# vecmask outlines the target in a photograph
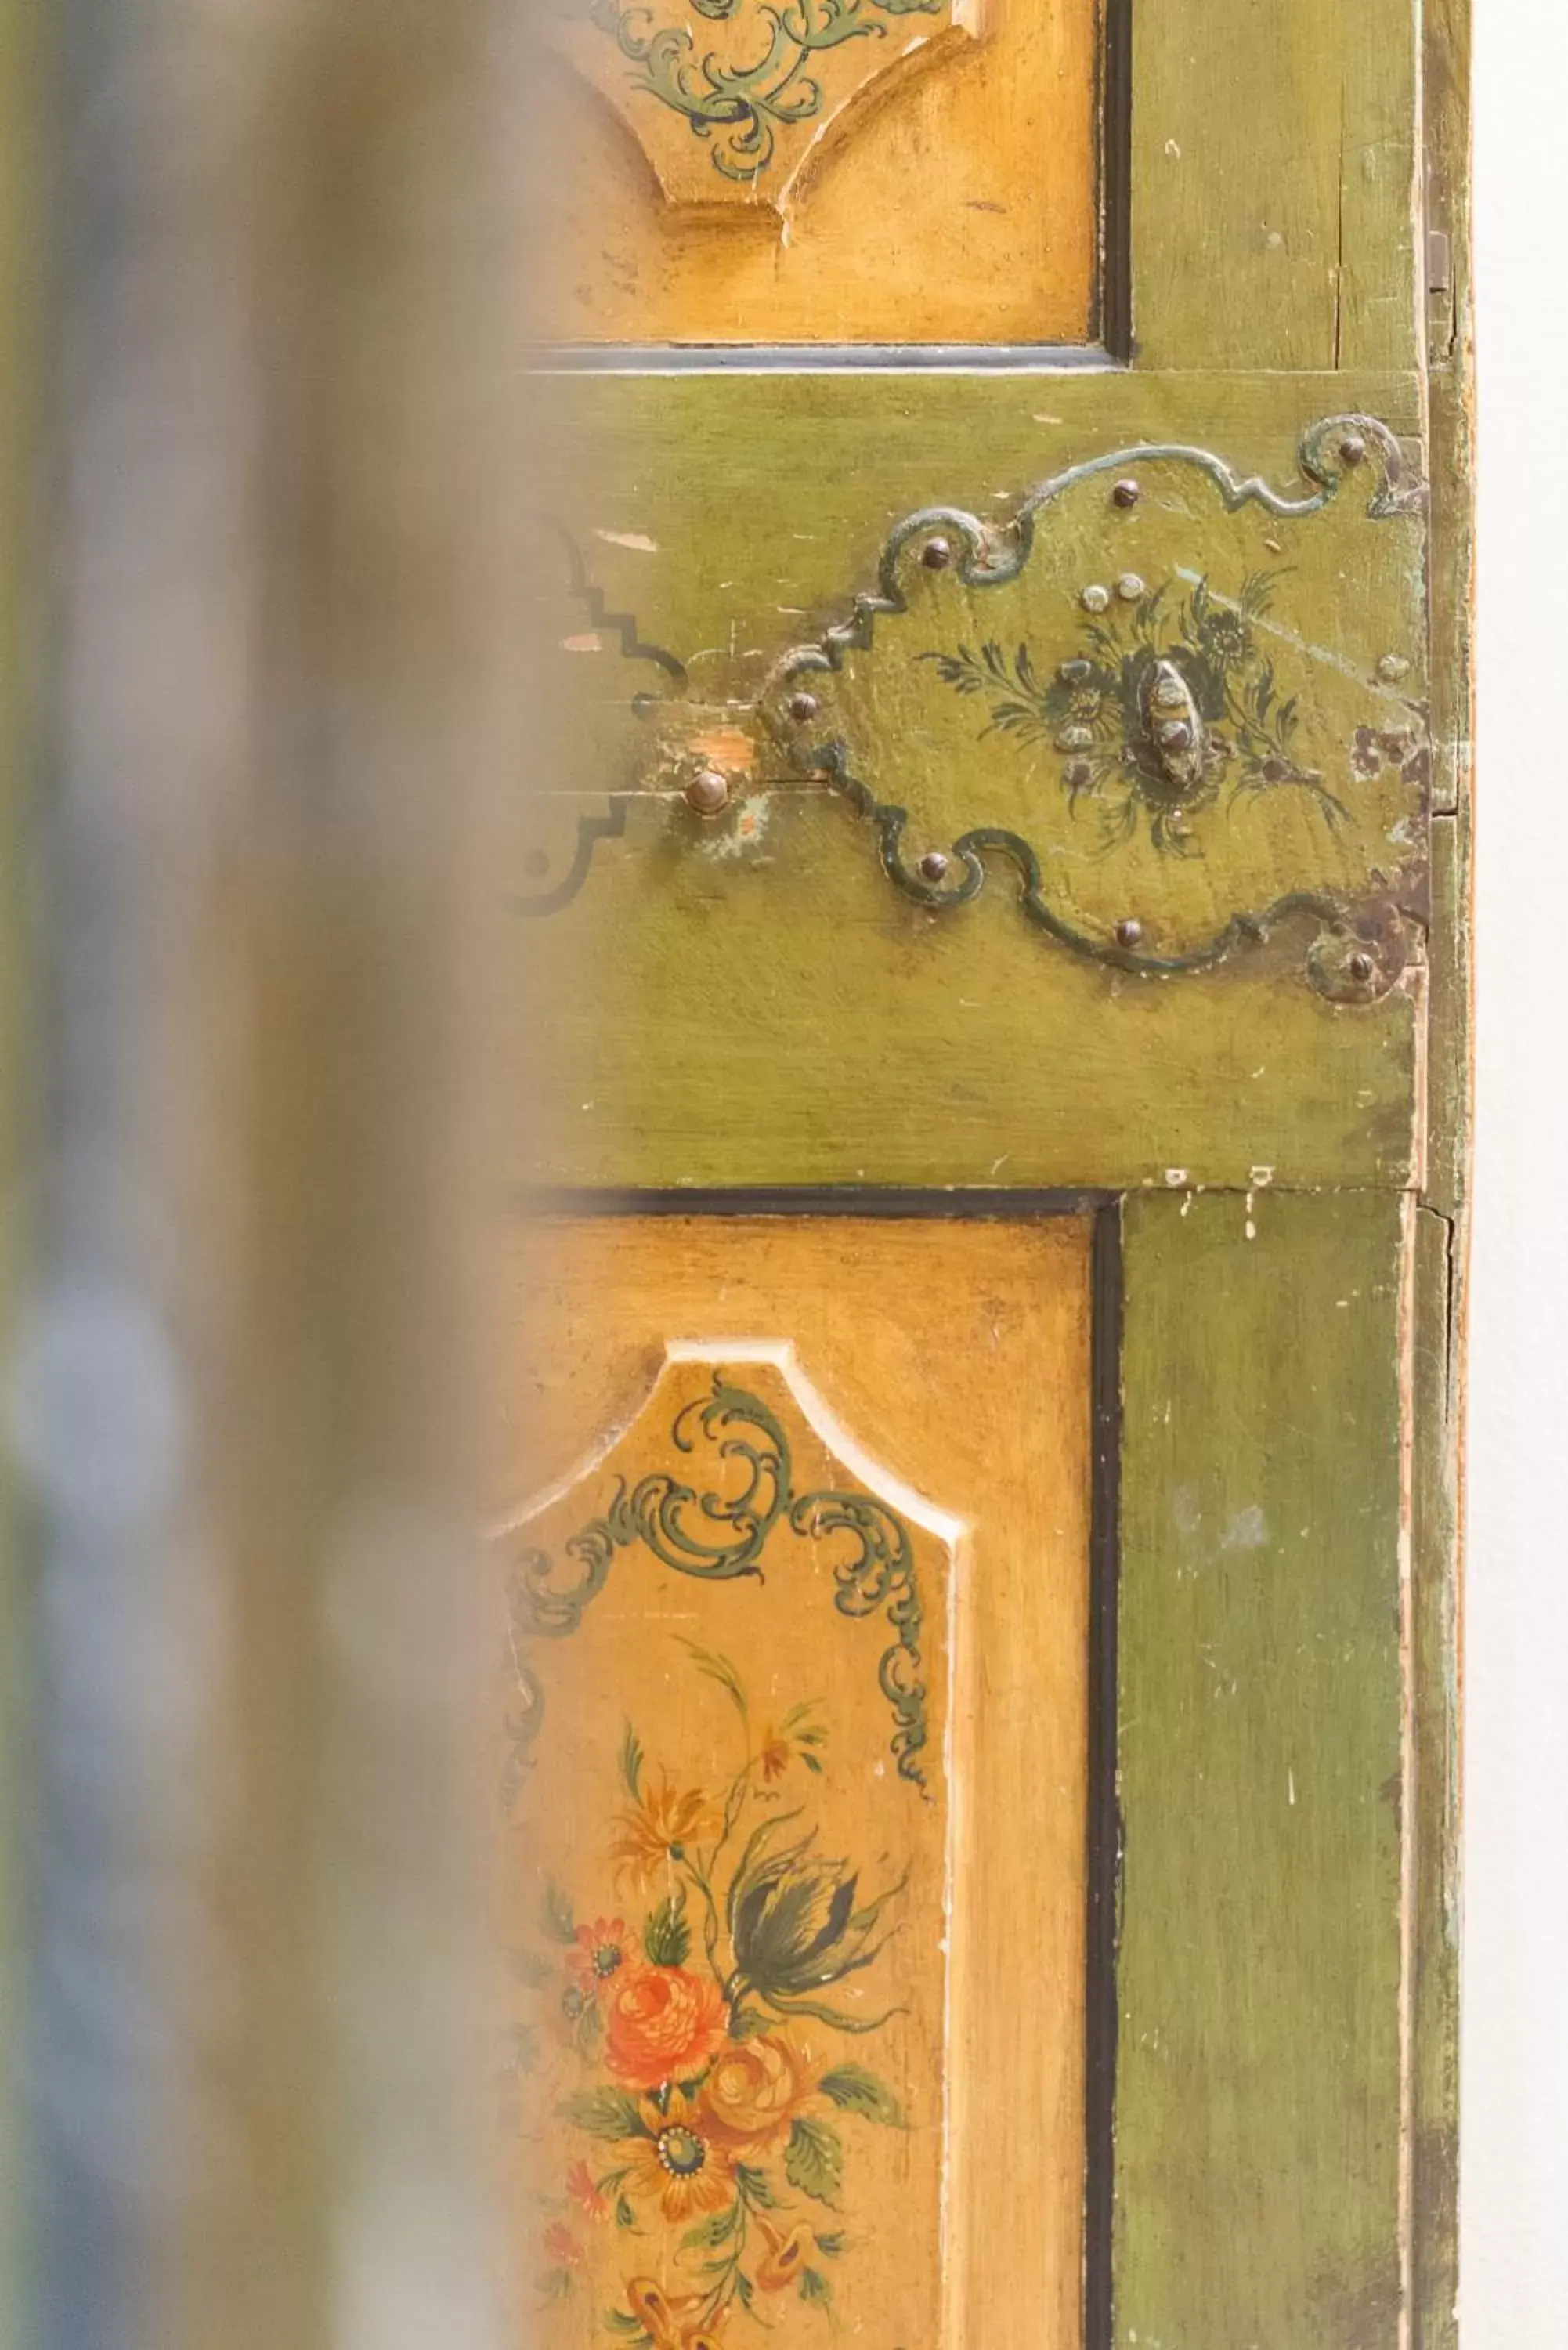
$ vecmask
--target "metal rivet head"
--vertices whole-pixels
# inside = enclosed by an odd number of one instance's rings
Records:
[[[1138,575],[1129,572],[1120,576],[1116,582],[1116,591],[1118,598],[1125,601],[1137,601],[1146,593],[1144,581]]]
[[[1064,780],[1073,790],[1085,788],[1093,780],[1094,771],[1091,763],[1082,760],[1075,760],[1064,769]]]
[[[950,542],[943,537],[936,536],[928,541],[922,550],[920,561],[928,569],[938,570],[950,567],[953,559],[953,550]]]
[[[1070,686],[1075,686],[1086,683],[1092,676],[1092,666],[1088,660],[1081,659],[1065,660],[1059,665],[1058,675],[1060,681]]]
[[[1084,608],[1093,613],[1103,613],[1108,607],[1111,599],[1109,590],[1101,584],[1091,584],[1085,587],[1081,592],[1080,601]]]
[[[1339,453],[1345,465],[1355,466],[1362,463],[1366,456],[1366,442],[1361,435],[1351,433],[1344,436],[1339,442]]]
[[[1286,780],[1291,771],[1287,762],[1274,755],[1264,760],[1261,772],[1265,782],[1272,784]]]
[[[523,858],[523,869],[525,876],[532,879],[541,879],[549,871],[550,858],[546,851],[536,847],[527,850]]]
[[[820,710],[820,702],[817,696],[810,691],[802,691],[794,694],[788,702],[789,715],[798,723],[805,723],[816,717]]]
[[[1113,503],[1120,508],[1131,508],[1137,504],[1141,495],[1140,484],[1134,479],[1127,478],[1119,480],[1114,484],[1111,494]]]
[[[703,769],[693,776],[685,786],[684,796],[687,805],[699,815],[710,816],[722,813],[730,801],[730,786],[728,779],[715,769]]]
[[[940,883],[947,875],[950,866],[950,859],[943,852],[933,850],[928,852],[921,857],[919,863],[919,871],[922,879],[930,883]]]
[[[1372,980],[1376,972],[1376,964],[1373,956],[1364,950],[1358,950],[1348,956],[1345,967],[1348,976],[1357,983],[1365,983]]]
[[[1172,752],[1180,752],[1189,748],[1192,741],[1192,730],[1185,721],[1176,720],[1161,724],[1158,730],[1158,739],[1162,747]]]
[[[632,696],[630,706],[633,714],[639,719],[646,720],[653,716],[659,708],[658,697],[647,691],[639,691]]]
[[[1126,948],[1134,948],[1141,941],[1143,935],[1142,923],[1134,918],[1127,918],[1116,923],[1115,934],[1117,943]]]
[[[1409,672],[1410,661],[1404,657],[1394,653],[1386,653],[1377,660],[1376,671],[1380,681],[1390,683],[1397,682]]]

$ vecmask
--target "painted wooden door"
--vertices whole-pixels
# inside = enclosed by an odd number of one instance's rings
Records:
[[[1123,0],[593,1],[541,29],[550,267],[524,328],[546,483],[526,592],[543,746],[512,889],[536,1080],[516,1154],[524,1229],[508,1243],[515,1417],[493,1546],[504,1612],[504,1921],[516,1979],[511,2244],[519,2334],[651,2350],[853,2337],[882,2350],[986,2341],[1054,2350],[1430,2350],[1451,2340],[1453,2157],[1452,1396],[1462,1234],[1465,509],[1462,19],[1387,0],[1128,7]]]

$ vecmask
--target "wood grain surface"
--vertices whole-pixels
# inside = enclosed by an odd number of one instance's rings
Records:
[[[1207,2350],[1394,2350],[1408,2292],[1409,2074],[1403,1998],[1409,1925],[1401,1824],[1409,1814],[1404,1721],[1408,1648],[1407,1208],[1397,1199],[1350,1194],[1135,1200],[1126,1211],[1119,1785],[1127,1822],[1119,1995],[1116,2299],[1118,2343],[1204,2344]]]
[[[972,38],[944,32],[835,118],[792,169],[782,159],[722,209],[690,202],[692,170],[711,180],[711,148],[646,92],[640,104],[671,123],[689,156],[680,203],[671,203],[620,111],[553,59],[540,60],[556,85],[545,116],[557,146],[542,176],[542,248],[556,263],[533,293],[535,331],[552,340],[653,344],[1088,342],[1095,329],[1099,213],[1096,109],[1098,9],[1088,0],[987,0]],[[717,54],[765,45],[765,26],[701,25],[699,50]],[[890,20],[903,32],[919,17]]]
[[[741,1217],[545,1219],[521,1235],[515,1253],[515,1371],[496,1555],[505,1568],[603,1507],[618,1483],[670,1462],[668,1403],[709,1393],[715,1371],[766,1398],[790,1435],[794,1483],[902,1495],[928,1596],[929,1804],[888,1760],[888,1706],[875,1669],[882,1631],[835,1614],[829,1585],[844,1536],[797,1543],[781,1530],[767,1577],[705,1585],[629,1545],[572,1637],[525,1643],[546,1705],[526,1806],[550,1865],[587,1883],[601,1860],[608,1784],[599,1752],[633,1719],[650,1774],[732,1771],[744,1727],[681,1639],[734,1662],[760,1731],[799,1700],[821,1700],[823,1774],[780,1761],[791,1804],[821,1804],[825,1850],[865,1860],[867,1893],[909,1867],[910,1916],[865,1981],[868,2005],[891,1983],[914,2016],[852,2043],[816,2022],[817,2052],[881,2069],[915,2126],[907,2138],[842,2117],[845,2165],[839,2222],[789,2183],[767,2226],[779,2236],[805,2220],[847,2239],[841,2253],[814,2256],[858,2337],[879,2344],[970,2340],[1067,2350],[1079,2341],[1085,2147],[1085,1883],[1090,1426],[1088,1218],[992,1222]],[[541,2227],[566,2225],[591,2274],[631,2258],[680,2300],[692,2254],[677,2256],[644,2210],[637,2240],[563,2208],[566,2159],[548,2117],[516,2191],[524,2312],[538,2273]],[[932,1838],[946,1804],[951,1876],[945,2040],[930,2021],[938,1986]],[[529,1838],[512,1864],[513,1933],[535,1942],[539,1889]],[[951,1603],[951,1742],[936,1735],[944,1627],[933,1594],[945,1582]],[[702,1342],[711,1360],[663,1363],[680,1342]],[[532,1517],[519,1502],[543,1478],[553,1498]],[[562,2339],[583,2339],[581,2312],[551,2318]],[[762,1344],[795,1349],[790,1368],[757,1359]],[[801,1406],[804,1391],[833,1431],[825,1441]],[[551,1746],[553,1691],[570,1725]]]

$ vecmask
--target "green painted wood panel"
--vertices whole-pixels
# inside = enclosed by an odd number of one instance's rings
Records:
[[[1145,2350],[1395,2350],[1400,2294],[1401,1202],[1346,1192],[1336,1197],[1133,1201],[1127,1209],[1119,1762],[1125,1835],[1116,2126],[1116,2341]]]
[[[1416,358],[1417,328],[1414,217],[1417,47],[1413,0],[1206,0],[1202,7],[1157,4],[1135,8],[1132,206],[1133,327],[1137,363],[1151,368],[1272,367],[1285,369],[1407,366]]]
[[[866,1182],[1107,1187],[1263,1182],[1402,1184],[1409,1173],[1416,1034],[1407,997],[1357,1009],[1331,1005],[1309,988],[1285,944],[1219,972],[1168,982],[1134,980],[1052,951],[1000,891],[981,898],[960,926],[942,924],[893,893],[845,806],[820,799],[781,806],[770,820],[767,859],[713,858],[691,820],[689,843],[671,843],[664,819],[634,807],[622,850],[565,914],[518,928],[524,1002],[553,1007],[533,1042],[535,1095],[513,1153],[520,1180],[585,1186]]]
[[[1401,990],[1368,1006],[1333,1005],[1303,983],[1299,935],[1205,975],[1152,982],[1079,962],[1026,926],[1001,881],[950,922],[898,895],[848,806],[823,795],[775,793],[744,844],[634,792],[576,899],[559,913],[517,922],[514,945],[524,1000],[554,1007],[537,1044],[537,1101],[514,1157],[524,1180],[576,1184],[903,1182],[1133,1186],[1190,1182],[1403,1185],[1411,1175],[1420,1040],[1418,998]],[[551,378],[539,390],[540,427],[576,444],[549,472],[604,606],[683,661],[718,718],[756,693],[779,652],[846,614],[894,523],[933,499],[1002,513],[1026,485],[1086,455],[1151,440],[1193,442],[1288,488],[1303,427],[1335,409],[1365,408],[1407,439],[1420,430],[1417,379],[1074,373],[1008,377],[822,374]]]
[[[1459,1846],[1460,1804],[1459,1598],[1460,1426],[1462,1419],[1463,1227],[1447,1216],[1423,1206],[1415,1211],[1413,1582],[1412,1648],[1416,1844],[1411,1999],[1413,2071],[1411,2089],[1411,2275],[1414,2350],[1454,2350],[1458,2340],[1459,2074],[1460,1893]]]

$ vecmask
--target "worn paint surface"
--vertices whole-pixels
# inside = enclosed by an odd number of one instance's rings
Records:
[[[1062,1214],[1006,1221],[707,1214],[548,1217],[513,1237],[505,1271],[514,1315],[509,1459],[493,1553],[508,1617],[491,1719],[507,1718],[506,1900],[522,2043],[514,2240],[522,2340],[628,2340],[649,2281],[678,2311],[687,2347],[723,2309],[728,2350],[768,2337],[831,2345],[834,2325],[880,2345],[984,2340],[1002,2350],[1078,2350],[1084,2182],[1091,1218]],[[646,1999],[584,2016],[585,1964],[618,1920],[646,1960],[645,1918],[683,1889],[693,1930],[684,1971],[703,1976],[703,1899],[684,1860],[659,1851],[665,1799],[732,1794],[744,1735],[762,1779],[738,1790],[750,1831],[773,1811],[858,1874],[857,1909],[909,1872],[877,1961],[813,1991],[797,1967],[770,2002],[731,1985],[761,2033],[769,2094],[744,2158],[774,2192],[735,2175],[739,2080],[759,2066],[729,2052],[716,2088],[698,2036],[689,2130],[709,2135],[720,2187],[706,2213],[667,2208],[649,2155],[660,2127],[602,2096],[638,2067]],[[691,1450],[672,1449],[670,1405],[705,1407],[720,1374],[773,1418],[684,1428]],[[849,1516],[863,1506],[890,1563],[857,1583]],[[727,1885],[744,1842],[697,1833],[698,1866]],[[847,2064],[877,2073],[909,2126],[878,2123]],[[581,2189],[625,2169],[629,2226]],[[691,1644],[735,1666],[746,1709],[694,1662]],[[801,2002],[865,2022],[901,2004],[884,2027],[846,2034]],[[746,2210],[710,2243],[682,2240],[742,2200]],[[572,1930],[543,1903],[551,1877],[573,1903]],[[906,1556],[922,1606],[916,1628],[895,1561]],[[679,2016],[701,2022],[711,2004],[683,1982]],[[729,2272],[732,2253],[753,2287],[752,2314]],[[627,1721],[642,1752],[628,1788]]]
[[[976,514],[1015,512],[1021,485],[1139,440],[1222,446],[1235,473],[1310,495],[1296,458],[1303,432],[1342,408],[1381,416],[1404,438],[1418,429],[1414,380],[1111,376],[1031,381],[870,377],[555,380],[546,404],[574,419],[576,451],[555,469],[587,583],[554,608],[559,638],[592,631],[596,650],[559,655],[574,723],[531,839],[544,869],[517,876],[518,895],[553,898],[572,879],[586,819],[587,858],[562,910],[516,926],[524,983],[558,1015],[538,1045],[546,1119],[534,1118],[519,1162],[533,1180],[602,1183],[867,1181],[1164,1184],[1167,1170],[1243,1186],[1259,1165],[1281,1182],[1404,1182],[1414,1166],[1421,983],[1414,972],[1376,1002],[1342,1007],[1317,995],[1302,976],[1314,926],[1300,920],[1231,969],[1167,983],[1052,954],[1019,919],[1016,881],[1002,864],[974,903],[937,913],[888,888],[873,832],[822,779],[768,774],[765,826],[749,785],[715,821],[693,816],[680,795],[700,740],[750,728],[780,651],[845,616],[855,582],[872,583],[888,531],[940,491]],[[1369,701],[1401,689],[1376,678],[1376,657],[1407,643],[1418,675],[1419,528],[1346,511],[1310,617],[1321,630],[1357,641]],[[1222,837],[1179,881],[1226,911]],[[1349,564],[1359,585],[1354,605],[1335,608],[1332,579]],[[1103,517],[1109,579],[1122,523],[1108,503]],[[761,525],[779,481],[791,484],[785,518]],[[1273,561],[1261,515],[1243,556]],[[961,715],[962,701],[939,683],[937,709]],[[883,763],[899,766],[893,729]]]
[[[545,52],[536,62],[552,92],[537,134],[552,144],[541,177],[540,249],[553,263],[540,289],[551,337],[597,343],[1088,342],[1095,331],[1099,204],[1096,98],[1098,9],[1090,0],[857,0],[765,8],[753,0],[659,0],[651,11],[603,1],[537,21],[569,65]],[[640,66],[625,53],[663,35],[677,44]]]
[[[1117,2109],[1116,2336],[1118,2344],[1204,2345],[1207,2350],[1395,2350],[1402,2282],[1401,1819],[1402,1748],[1401,1204],[1396,1198],[1268,1196],[1256,1201],[1251,1238],[1234,1197],[1133,1201],[1127,1211],[1120,1654],[1120,1790],[1125,1828]]]
[[[1416,258],[1417,26],[1412,0],[1213,0],[1197,12],[1171,6],[1134,7],[1133,168],[1134,332],[1140,362],[1151,368],[1372,369],[1409,364],[1420,314]]]
[[[1119,1792],[1125,1829],[1114,2272],[1116,2350],[1452,2350],[1455,2252],[1457,1375],[1462,1312],[1468,1083],[1469,421],[1464,0],[1219,0],[1205,11],[1136,10],[1131,120],[1132,365],[1126,372],[806,374],[575,381],[551,389],[576,442],[560,503],[607,608],[677,663],[634,712],[619,639],[577,678],[601,748],[551,809],[550,887],[576,867],[582,816],[606,827],[560,911],[518,926],[520,968],[560,1012],[537,1048],[547,1107],[515,1153],[527,1180],[611,1185],[1091,1184],[1127,1193]],[[888,870],[875,822],[790,747],[792,726],[851,741],[875,804],[906,808],[909,875],[932,847],[968,876],[961,827],[1077,845],[1072,824],[1108,814],[1165,661],[1228,751],[1206,801],[1203,742],[1175,744],[1196,859],[1157,841],[1148,794],[1101,858],[1059,857],[1096,943],[1232,909],[1228,784],[1250,754],[1245,727],[1198,706],[1188,629],[1152,624],[1131,693],[1063,712],[1030,689],[1083,650],[1073,595],[1127,575],[1241,604],[1243,580],[1284,563],[1267,617],[1285,629],[1272,687],[1318,723],[1352,672],[1404,700],[1432,764],[1386,784],[1360,868],[1397,869],[1412,830],[1428,886],[1407,892],[1412,953],[1376,1001],[1332,1003],[1303,983],[1310,931],[1291,927],[1213,972],[1162,979],[1044,948],[1020,919],[1017,857],[983,847],[983,886],[962,903],[926,902]],[[1179,490],[1078,519],[1051,591],[978,578],[1039,484],[1106,451],[1178,442],[1302,495],[1294,452],[1312,421],[1352,411],[1383,421],[1436,509],[1388,526],[1368,567],[1339,507],[1333,549],[1248,514],[1235,538],[1177,556],[1161,532],[1190,523]],[[908,658],[858,649],[805,720],[766,697],[784,658],[844,625],[902,524],[936,508],[956,556],[909,580]],[[751,318],[740,250],[713,244],[665,290],[639,262],[606,298],[621,317]],[[888,287],[848,316],[903,338],[918,206],[875,254]],[[1012,286],[992,330],[1077,333]],[[726,775],[725,810],[703,820],[680,797],[695,761]],[[932,260],[922,315],[936,329],[971,296]],[[1445,255],[1423,268],[1417,155]],[[1277,775],[1282,807],[1310,832],[1308,787]],[[784,296],[771,334],[788,340],[804,313]],[[1257,755],[1327,773],[1293,743]],[[1316,647],[1305,683],[1283,680],[1299,649]]]

